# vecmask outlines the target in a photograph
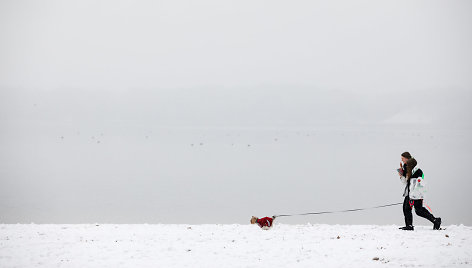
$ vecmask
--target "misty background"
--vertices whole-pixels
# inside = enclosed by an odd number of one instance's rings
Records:
[[[396,173],[402,152],[410,151],[424,172],[429,189],[425,202],[445,224],[472,224],[468,204],[472,203],[469,164],[472,158],[472,2],[468,1],[239,1],[0,1],[0,223],[239,223],[248,224],[250,217],[367,207],[403,201],[403,187]],[[376,224],[404,224],[401,206],[343,214],[281,218],[284,223]],[[422,225],[430,223],[415,215],[413,224]]]

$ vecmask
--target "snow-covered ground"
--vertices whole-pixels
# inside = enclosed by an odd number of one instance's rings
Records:
[[[397,230],[398,226],[352,225],[296,225],[278,224],[267,232],[254,225],[186,225],[143,224],[127,225],[123,224],[1,224],[0,229],[0,268],[11,267],[384,267],[472,267],[472,227],[451,225],[440,231],[433,231],[431,226],[417,226],[413,232]]]

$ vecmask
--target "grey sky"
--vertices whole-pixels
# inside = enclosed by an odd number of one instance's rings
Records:
[[[48,89],[55,88],[90,88],[96,90],[108,90],[144,88],[165,88],[221,86],[305,85],[354,90],[451,88],[467,88],[471,85],[472,51],[470,1],[350,1],[216,1],[1,1],[1,81],[4,86]]]
[[[463,1],[175,1],[0,1],[0,209],[0,222],[81,222],[246,223],[252,214],[265,215],[313,210],[339,209],[401,201],[402,186],[393,172],[403,151],[410,150],[431,179],[429,205],[449,223],[472,224],[472,217],[463,213],[472,200],[469,194],[472,184],[466,180],[467,164],[471,160],[472,144],[469,139],[472,127],[472,2]],[[292,223],[312,222],[402,224],[402,213],[399,207],[347,216],[331,216],[285,219]]]

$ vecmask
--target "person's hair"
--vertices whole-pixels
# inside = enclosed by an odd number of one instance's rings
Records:
[[[407,167],[407,173],[406,178],[409,179],[410,179],[412,175],[412,171],[415,166],[417,165],[417,161],[413,158],[409,158],[411,159],[408,159],[406,163]]]
[[[258,218],[254,216],[252,216],[251,221],[250,220],[251,224],[255,224]]]
[[[400,155],[404,157],[407,159],[411,159],[412,157],[410,153],[409,152],[405,152]]]

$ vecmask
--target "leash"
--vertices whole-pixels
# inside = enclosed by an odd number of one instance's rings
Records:
[[[286,214],[274,215],[273,218],[278,217],[298,216],[311,215],[329,214],[334,213],[342,213],[347,212],[360,211],[364,210],[380,208],[392,206],[399,205],[403,204],[403,202],[399,203],[395,203],[384,205],[377,206],[364,208],[349,209],[345,210],[333,211],[329,211],[315,212],[296,214]]]

